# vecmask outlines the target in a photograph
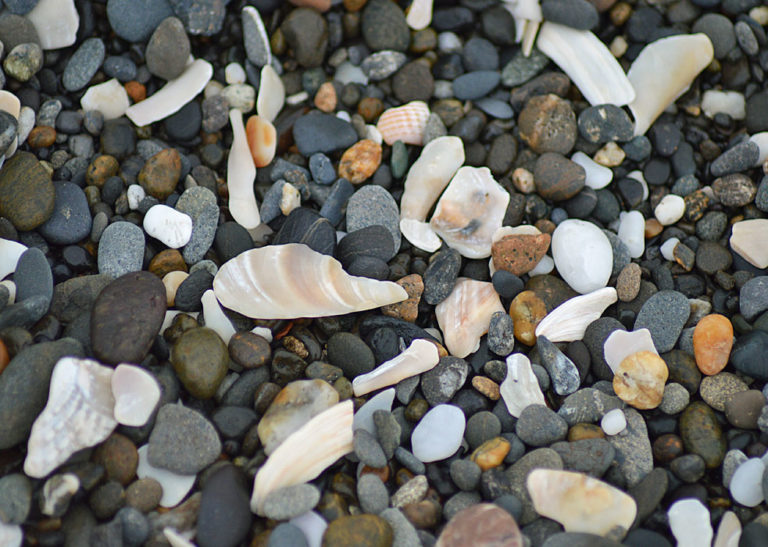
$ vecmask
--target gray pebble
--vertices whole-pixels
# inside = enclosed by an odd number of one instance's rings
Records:
[[[407,56],[402,52],[390,50],[384,50],[372,54],[365,58],[359,66],[371,81],[379,81],[388,78],[399,70],[408,60]]]
[[[53,278],[51,268],[45,255],[41,250],[35,247],[29,247],[19,258],[14,276],[14,281],[16,285],[16,302],[21,302],[36,296],[43,296],[49,304],[53,296]]]
[[[586,473],[595,477],[601,477],[613,462],[615,455],[615,450],[606,439],[592,438],[594,439],[584,439],[572,442],[556,442],[550,447],[557,452],[563,460],[565,469]]]
[[[401,433],[401,427],[391,412],[384,410],[376,410],[373,414],[373,420],[376,431],[376,437],[385,454],[387,461],[391,459],[399,445]]]
[[[0,520],[7,524],[22,524],[27,518],[31,507],[32,495],[32,485],[29,479],[21,473],[13,473],[0,478]]]
[[[364,512],[372,514],[378,514],[385,510],[389,504],[389,494],[387,488],[378,476],[372,473],[366,473],[359,478],[357,482],[357,495],[360,506]]]
[[[656,293],[647,300],[640,310],[635,321],[634,330],[649,328],[656,349],[661,353],[667,352],[674,348],[676,342],[690,314],[690,305],[688,299],[682,294],[676,291],[664,290]]]
[[[394,243],[394,252],[398,253],[401,243],[401,235],[399,227],[399,210],[397,204],[391,194],[385,189],[376,185],[368,185],[357,190],[349,199],[347,203],[346,217],[347,231],[352,232],[373,225],[382,225],[391,233]]]
[[[355,454],[362,462],[370,467],[377,468],[381,468],[387,466],[387,458],[382,448],[374,436],[365,429],[357,429],[354,434],[354,450]]]
[[[683,411],[687,407],[690,400],[690,395],[687,389],[680,384],[672,382],[674,383],[669,383],[665,386],[662,401],[659,406],[659,409],[666,414],[673,415]]]
[[[302,530],[293,524],[285,522],[278,525],[271,532],[267,543],[267,547],[308,547],[307,539]]]
[[[221,452],[221,441],[213,425],[200,413],[190,408],[174,404],[166,404],[158,412],[154,428],[149,439],[148,460],[151,465],[180,474],[195,474],[214,462]]]
[[[70,58],[64,70],[62,78],[62,85],[69,91],[78,91],[87,85],[101,66],[104,60],[106,49],[102,40],[98,38],[90,38],[85,40]]]
[[[398,462],[414,474],[423,474],[427,471],[424,463],[417,459],[411,452],[400,446],[395,451],[395,457]]]
[[[464,491],[472,491],[476,489],[479,484],[482,471],[480,467],[473,461],[464,459],[458,459],[451,462],[450,469],[450,475],[455,485]]]
[[[393,534],[394,535],[392,545],[394,547],[421,547],[422,543],[415,527],[405,516],[399,509],[393,508],[389,508],[381,512],[379,516],[388,522],[392,528]]]
[[[515,431],[518,437],[525,443],[531,446],[547,446],[557,441],[564,439],[568,430],[568,425],[564,419],[552,410],[543,405],[535,404],[537,405],[530,405],[524,409],[518,418]]]
[[[103,232],[99,240],[98,259],[98,265],[99,273],[115,278],[131,272],[141,271],[144,257],[145,238],[143,230],[130,222],[120,221],[109,225]]]
[[[433,406],[450,401],[457,391],[463,386],[467,379],[469,372],[469,364],[463,359],[452,356],[447,356],[440,359],[437,365],[432,369],[421,375],[421,389],[427,401]]]
[[[568,395],[575,392],[580,387],[580,377],[579,372],[575,364],[551,342],[544,336],[537,336],[536,346],[543,365],[549,375],[556,393],[560,395]]]
[[[738,144],[729,149],[722,154],[711,163],[710,168],[711,174],[716,177],[739,172],[749,169],[755,166],[759,158],[760,151],[758,145],[750,141],[746,141]]]
[[[489,327],[487,340],[489,349],[496,354],[504,357],[513,352],[515,342],[514,333],[514,324],[510,315],[505,312],[496,312],[491,317]]]
[[[747,321],[751,321],[768,308],[768,276],[760,276],[752,278],[741,287],[739,295],[739,307],[741,313]]]
[[[569,396],[565,399],[558,410],[558,414],[563,417],[569,426],[582,422],[594,423],[600,420],[604,414],[611,410],[622,408],[626,405],[617,397],[606,394],[594,388],[584,388]]]
[[[266,517],[276,520],[287,520],[301,515],[311,510],[316,506],[320,499],[321,494],[319,489],[313,485],[305,483],[301,484],[280,488],[269,493],[264,500],[263,512]]]

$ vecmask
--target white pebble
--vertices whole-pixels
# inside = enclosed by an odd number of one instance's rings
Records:
[[[6,524],[0,520],[0,544],[10,547],[21,547],[24,536],[21,526],[18,525]]]
[[[210,80],[205,86],[203,94],[206,99],[220,94],[224,87],[220,82],[214,80]]]
[[[196,475],[180,475],[167,470],[153,467],[149,464],[147,455],[148,445],[145,445],[138,449],[138,453],[139,459],[136,473],[139,478],[151,478],[157,481],[162,486],[162,496],[160,500],[160,505],[167,508],[174,507],[180,503],[191,489],[194,484],[196,479]]]
[[[449,31],[438,34],[438,50],[442,53],[448,53],[460,51],[462,47],[461,39],[454,33]]]
[[[761,132],[755,134],[751,136],[749,140],[757,145],[759,149],[759,154],[756,166],[763,164],[768,158],[768,132]]]
[[[621,409],[615,409],[606,413],[601,420],[601,427],[606,435],[616,435],[624,430],[627,425],[625,414]]]
[[[642,214],[638,211],[632,211],[628,212],[622,212],[620,216],[620,223],[618,231],[618,238],[628,247],[631,258],[638,258],[642,256],[645,246],[645,220]]]
[[[351,62],[347,61],[338,66],[334,75],[334,79],[343,85],[350,83],[356,83],[364,85],[368,85],[368,78],[361,68],[352,64]]]
[[[747,507],[754,507],[761,503],[764,499],[762,487],[762,478],[765,467],[764,462],[759,458],[750,458],[741,464],[735,471],[730,481],[729,488],[731,495],[736,502]]]
[[[706,90],[703,95],[701,105],[702,110],[707,117],[712,118],[718,113],[724,113],[736,120],[742,120],[746,118],[745,107],[745,99],[743,94],[735,91]]]
[[[145,191],[143,187],[137,184],[133,184],[128,187],[127,192],[128,205],[130,210],[137,210],[141,202],[146,196]]]
[[[125,89],[116,78],[114,78],[103,83],[89,87],[85,94],[81,97],[81,105],[84,111],[100,111],[105,120],[109,120],[122,117],[130,106],[128,95]]]
[[[374,125],[369,124],[365,126],[366,134],[366,138],[373,141],[378,144],[381,145],[383,141],[383,138],[378,128]]]
[[[433,93],[433,97],[437,99],[445,99],[453,97],[453,87],[452,82],[445,80],[436,80],[435,83]]]
[[[272,342],[273,338],[272,332],[269,328],[257,326],[252,329],[251,332],[260,336],[266,339],[270,343]]]
[[[143,227],[147,234],[157,239],[170,248],[177,249],[187,244],[191,238],[192,230],[192,221],[191,217],[166,205],[159,204],[151,207],[145,215],[143,222]]]
[[[660,248],[660,251],[663,257],[667,260],[673,262],[675,261],[674,250],[678,243],[680,242],[678,238],[674,237],[671,237],[662,244]]]
[[[540,275],[545,275],[551,273],[554,269],[555,264],[553,259],[548,255],[544,255],[542,258],[534,268],[528,272],[529,277],[532,277]]]
[[[299,191],[291,184],[286,182],[282,189],[282,194],[280,202],[280,208],[283,215],[287,217],[292,211],[301,205],[301,197]]]
[[[654,211],[655,216],[660,223],[665,226],[671,225],[681,219],[685,211],[685,203],[683,198],[674,194],[667,194],[656,207]]]
[[[303,103],[309,99],[309,95],[306,91],[302,91],[297,93],[287,97],[286,96],[285,103],[289,105],[295,105]]]
[[[351,121],[351,117],[349,113],[345,111],[340,111],[336,113],[336,117],[345,121],[349,122]]]
[[[289,522],[299,528],[303,533],[307,542],[308,547],[321,547],[324,533],[328,525],[324,519],[316,512],[310,511],[300,516],[292,518]]]
[[[573,289],[582,294],[588,293],[606,286],[610,277],[613,266],[613,256],[611,244],[606,235],[595,225],[585,221],[574,219],[570,219],[562,222],[558,225],[553,234],[551,244],[554,261],[556,267],[561,276]]]
[[[711,526],[709,510],[697,499],[689,498],[675,502],[667,512],[671,531],[677,541],[677,547],[699,547],[711,545],[713,531]]]
[[[461,445],[466,426],[466,422],[463,411],[457,406],[446,404],[440,404],[433,408],[423,416],[413,431],[411,438],[411,444],[414,456],[425,463],[443,460],[453,455]]]
[[[571,160],[584,168],[586,173],[586,178],[585,185],[596,190],[601,189],[609,185],[613,178],[613,171],[609,168],[598,164],[587,155],[579,151],[572,155]]]
[[[233,62],[228,64],[225,68],[225,80],[227,84],[241,84],[246,82],[246,73],[243,67],[239,63]]]

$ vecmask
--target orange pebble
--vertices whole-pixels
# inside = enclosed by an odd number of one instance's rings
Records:
[[[1,374],[11,360],[6,347],[2,340],[0,340],[0,372]]]
[[[340,177],[345,178],[353,184],[358,184],[363,182],[372,176],[381,163],[382,157],[382,147],[377,143],[368,139],[363,139],[345,151],[341,158],[338,169]]]
[[[472,454],[470,459],[473,461],[484,471],[501,465],[511,448],[511,443],[502,437],[495,437],[481,444]]]
[[[246,137],[254,163],[257,168],[265,167],[271,162],[275,155],[277,142],[277,134],[274,125],[266,119],[257,115],[253,115],[248,120],[246,126]]]
[[[134,103],[137,103],[144,100],[146,97],[146,89],[144,85],[136,81],[130,81],[125,84],[126,92]]]
[[[727,365],[733,343],[733,328],[729,319],[719,314],[710,314],[701,319],[696,326],[693,335],[693,346],[696,363],[701,372],[706,375],[713,375],[718,373]]]

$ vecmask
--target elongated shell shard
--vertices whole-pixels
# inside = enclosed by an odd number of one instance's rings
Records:
[[[204,89],[206,85],[210,80],[213,74],[213,66],[203,59],[197,59],[187,66],[179,77],[169,82],[150,97],[128,108],[124,114],[137,126],[144,126],[165,118],[178,111]]]
[[[317,415],[286,439],[271,455],[255,476],[253,493],[250,504],[253,512],[263,516],[263,507],[264,501],[269,493],[280,488],[300,484],[314,479],[335,461],[353,450],[353,401],[347,400],[334,406]]]
[[[761,269],[768,267],[768,219],[752,219],[739,222],[733,224],[731,237],[729,241],[731,247],[734,251],[748,262],[754,266]]]
[[[459,278],[449,296],[437,306],[435,311],[439,326],[444,336],[445,346],[452,355],[463,358],[478,349],[481,337],[488,331],[491,316],[496,312],[505,312],[498,295],[491,283],[478,281],[467,278]]]
[[[644,47],[629,69],[627,76],[637,95],[629,106],[635,120],[635,135],[643,135],[663,111],[686,91],[699,73],[712,62],[714,54],[712,43],[704,33],[673,36],[657,40]]]
[[[399,107],[389,108],[381,114],[376,126],[386,144],[391,145],[399,139],[406,144],[421,145],[423,141],[423,136],[430,110],[426,103],[419,101],[413,101]]]
[[[510,199],[508,192],[496,182],[487,166],[479,168],[465,166],[458,170],[440,199],[430,223],[435,232],[443,238],[449,246],[455,249],[465,257],[475,259],[491,256],[493,234],[500,228]]]
[[[260,84],[256,106],[258,115],[272,123],[277,116],[285,103],[285,89],[281,79],[272,66],[267,64],[261,70]]]
[[[635,90],[616,59],[602,41],[589,31],[578,30],[550,22],[544,22],[539,30],[536,46],[562,69],[567,74],[591,105],[612,104],[619,106],[631,103],[635,98]]]
[[[500,392],[508,410],[512,416],[518,417],[527,406],[534,404],[546,405],[545,400],[537,379],[533,372],[529,358],[521,353],[513,353],[506,358],[507,372],[506,377],[500,388]]]
[[[213,282],[213,290],[220,303],[226,307],[252,318],[269,319],[289,319],[301,317],[320,317],[366,310],[406,300],[408,296],[405,290],[395,283],[351,276],[344,271],[340,263],[333,258],[316,252],[303,244],[287,244],[283,245],[272,245],[247,251],[230,260],[220,268]]]
[[[233,133],[233,140],[228,159],[227,168],[227,183],[229,194],[229,209],[235,221],[246,229],[252,229],[258,226],[261,221],[258,205],[254,194],[253,183],[256,176],[256,168],[251,154],[243,124],[241,110],[231,109],[229,115]]]
[[[42,478],[62,464],[76,451],[96,445],[106,439],[118,424],[113,415],[115,403],[111,387],[113,369],[103,366],[94,360],[65,357],[57,361],[52,374],[48,401],[43,411],[34,422],[28,443],[27,456],[24,465],[24,472],[31,477]]]
[[[380,365],[369,373],[355,377],[353,383],[354,394],[358,397],[379,389],[396,384],[402,380],[430,370],[437,365],[439,358],[437,347],[433,343],[423,339],[415,339],[407,349],[392,359]]]
[[[159,384],[149,372],[138,366],[126,364],[120,364],[115,369],[111,379],[111,388],[115,403],[113,414],[117,422],[124,425],[138,427],[143,426],[149,419],[160,399],[161,393]]]
[[[647,351],[658,355],[649,330],[644,328],[636,331],[631,331],[617,330],[610,334],[603,344],[603,351],[606,362],[611,370],[615,373],[622,361],[629,356],[642,351]]]
[[[571,298],[550,312],[537,326],[535,332],[536,336],[544,336],[552,342],[568,342],[582,339],[586,329],[591,323],[600,317],[606,308],[617,301],[617,294],[614,287],[606,287],[584,295]]]
[[[567,532],[582,532],[621,539],[629,529],[633,522],[637,512],[636,503],[632,497],[607,483],[588,476],[584,473],[546,469],[534,469],[527,478],[526,485],[536,511],[541,515],[561,523]]]
[[[406,22],[411,29],[418,30],[422,30],[430,24],[432,18],[433,4],[433,0],[413,0],[406,17]]]
[[[738,547],[742,531],[741,523],[733,511],[727,511],[721,518],[713,545],[713,547]]]
[[[434,252],[443,244],[429,223],[412,219],[401,219],[400,224],[400,230],[403,236],[413,245],[422,250],[429,252]]]

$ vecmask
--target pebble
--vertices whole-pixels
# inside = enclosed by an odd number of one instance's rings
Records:
[[[140,0],[136,3],[129,0],[110,0],[107,4],[107,16],[111,27],[117,35],[129,42],[136,42],[145,41],[162,20],[173,14],[171,6],[167,0],[161,0],[156,2],[152,0]]]
[[[126,505],[135,508],[144,513],[151,511],[157,507],[163,494],[162,488],[159,482],[151,478],[141,478],[132,482],[126,489]]]
[[[709,469],[719,466],[725,455],[726,443],[714,411],[703,402],[693,401],[680,416],[680,433],[687,451],[701,456]]]
[[[750,377],[762,380],[768,379],[768,368],[761,357],[768,349],[768,333],[761,330],[757,329],[738,337],[732,349],[730,361],[738,372]]]
[[[516,424],[515,432],[522,441],[531,446],[547,446],[557,441],[563,440],[566,436],[568,429],[567,424],[563,418],[550,409],[543,405],[534,404],[525,408],[520,415]]]
[[[711,186],[715,196],[719,200],[722,205],[729,207],[742,207],[752,202],[756,194],[757,188],[753,181],[747,176],[741,173],[734,173],[719,177],[713,181]]]
[[[158,152],[148,159],[138,174],[137,179],[140,185],[145,189],[146,193],[160,200],[165,200],[174,190],[179,180],[181,172],[181,157],[178,151],[174,148],[168,148]]]
[[[365,514],[344,516],[330,522],[323,536],[323,545],[331,545],[343,547],[351,547],[355,546],[366,547],[386,547],[392,544],[393,538],[393,530],[387,521],[376,515]]]
[[[100,38],[89,38],[83,42],[80,46],[71,56],[64,70],[62,78],[62,83],[65,89],[69,91],[77,91],[86,86],[101,66],[104,60],[106,51],[104,43]]]
[[[606,286],[613,269],[613,253],[610,242],[603,232],[593,224],[582,220],[570,219],[559,223],[552,236],[552,252],[556,268],[564,280],[575,290],[580,293],[585,294]],[[588,261],[583,259],[589,257]]]
[[[381,163],[382,148],[381,145],[367,139],[362,139],[346,150],[342,156],[338,166],[339,176],[346,179],[353,184],[359,184],[370,178],[374,173]]]
[[[666,385],[664,391],[662,401],[659,406],[659,409],[666,414],[671,415],[677,414],[685,409],[690,401],[690,395],[687,389],[679,383],[672,382]]]
[[[702,398],[708,405],[718,411],[723,412],[727,401],[731,396],[737,395],[748,390],[747,384],[734,374],[727,372],[722,372],[715,375],[704,378],[701,383],[699,391]]]
[[[690,304],[683,294],[675,291],[664,290],[656,293],[645,302],[639,312],[635,321],[634,330],[646,328],[650,331],[654,344],[659,352],[663,353],[672,349],[680,335],[690,313]]]
[[[310,112],[297,120],[293,130],[294,138],[299,151],[303,156],[308,157],[319,152],[326,154],[338,150],[348,148],[357,141],[357,134],[351,124],[335,116],[318,112]]]
[[[469,373],[469,364],[463,359],[451,356],[447,356],[441,358],[437,365],[432,369],[426,372],[421,375],[421,389],[427,401],[433,406],[449,402],[453,397],[465,383]]]
[[[341,332],[330,337],[327,343],[328,360],[335,366],[337,366],[343,370],[346,377],[352,379],[362,374],[366,374],[374,369],[375,363],[374,357],[370,348],[358,337],[350,333]]]
[[[16,302],[21,302],[34,297],[43,297],[45,302],[50,303],[53,296],[53,279],[51,268],[45,255],[40,249],[32,247],[22,253],[18,260],[14,277],[14,281],[16,285]]]
[[[672,194],[668,194],[659,203],[654,210],[654,214],[657,220],[664,226],[672,225],[682,218],[685,211],[685,202],[682,197]]]
[[[192,221],[192,232],[189,240],[184,247],[183,256],[186,263],[193,264],[201,261],[210,248],[214,240],[218,223],[218,208],[215,195],[207,188],[198,186],[186,189],[179,198],[175,207],[178,211],[190,217]]]
[[[757,163],[760,153],[758,145],[753,142],[747,141],[738,144],[726,151],[713,161],[710,167],[711,174],[716,177],[719,177],[749,169]]]
[[[463,412],[456,406],[445,404],[441,404],[434,407],[425,414],[414,429],[411,438],[413,453],[419,460],[425,463],[442,460],[447,458],[454,454],[461,444],[466,424]]]
[[[82,240],[90,234],[92,226],[92,219],[85,194],[80,187],[72,183],[63,181],[55,183],[55,201],[53,213],[47,221],[39,228],[39,232],[52,244],[63,245],[73,244]]]
[[[250,529],[253,518],[249,505],[249,492],[244,486],[244,478],[241,471],[232,465],[224,465],[206,478],[202,491],[196,525],[196,543],[202,547],[234,547],[242,542]]]
[[[586,107],[580,114],[578,120],[578,126],[579,134],[588,141],[595,144],[601,144],[613,141],[631,141],[633,137],[633,123],[624,110],[611,104]]]
[[[377,469],[387,466],[387,458],[383,450],[374,435],[363,429],[357,429],[354,434],[354,448],[355,454],[360,460],[364,464]]]
[[[325,19],[315,10],[308,8],[299,8],[291,11],[280,27],[287,43],[293,50],[296,61],[301,65],[307,68],[319,66],[323,61],[328,45],[328,26]]]
[[[762,479],[765,469],[765,463],[759,458],[750,458],[737,467],[730,481],[729,488],[731,495],[736,502],[747,507],[754,507],[763,502],[764,498],[762,486]]]
[[[690,498],[677,501],[671,506],[667,512],[670,529],[680,545],[708,545],[712,542],[713,533],[710,521],[710,511],[697,499]]]
[[[454,515],[442,531],[438,540],[438,544],[445,547],[459,547],[470,544],[479,545],[507,545],[511,547],[523,545],[523,537],[514,518],[505,510],[495,505],[486,503],[472,505]]]
[[[530,99],[518,117],[521,139],[532,148],[534,152],[541,154],[548,152],[555,152],[561,154],[568,154],[575,144],[577,133],[576,118],[570,103],[553,94],[548,94],[534,97]]]
[[[362,13],[361,24],[361,32],[367,46],[374,51],[388,50],[405,51],[408,47],[410,40],[410,32],[403,12],[399,6],[389,0],[370,0],[366,5]]]
[[[584,188],[586,180],[586,171],[582,166],[557,153],[546,152],[542,154],[536,162],[534,172],[534,181],[539,195],[553,201],[562,201],[572,198]]]
[[[741,288],[739,292],[739,309],[741,313],[747,321],[751,321],[764,311],[768,309],[768,276],[757,276],[747,281]]]
[[[32,486],[28,478],[22,474],[18,473],[13,473],[0,478],[0,515],[4,523],[9,524],[22,524],[27,518],[31,507],[32,497]]]
[[[599,16],[597,10],[594,5],[586,0],[543,0],[541,7],[543,16],[546,20],[580,30],[589,30],[597,26],[599,20]]]
[[[356,489],[358,499],[361,507],[366,513],[375,514],[379,514],[387,508],[389,504],[389,494],[385,485],[379,477],[371,473],[361,475],[357,482]]]
[[[701,319],[697,324],[693,336],[693,346],[697,365],[703,374],[712,375],[721,371],[727,365],[733,343],[733,328],[729,319],[719,314],[710,314]]]
[[[368,76],[370,80],[377,81],[384,80],[397,72],[402,67],[406,64],[408,58],[405,54],[398,51],[384,50],[372,54],[366,57],[362,62],[360,66],[364,73]]]
[[[758,419],[762,410],[766,403],[765,397],[761,391],[754,389],[746,391],[740,392],[731,395],[726,398],[725,409],[725,415],[729,422],[735,427],[742,429],[756,429],[758,426]]]
[[[8,219],[17,230],[26,231],[35,229],[44,223],[53,215],[55,208],[55,191],[51,176],[33,154],[27,152],[19,151],[5,163],[0,171],[0,215]]]
[[[626,483],[627,487],[631,488],[635,486],[653,470],[653,455],[647,427],[643,416],[633,408],[628,408],[624,410],[627,426],[622,434],[611,436],[607,439],[616,451],[615,461],[618,465],[619,470]]]
[[[190,43],[182,23],[177,17],[167,17],[159,24],[152,34],[147,45],[145,54],[147,70],[152,74],[166,80],[171,80],[180,76],[186,65],[190,52]]]
[[[352,232],[374,225],[384,226],[391,233],[394,244],[394,253],[400,249],[401,236],[399,226],[399,209],[391,194],[381,186],[373,185],[367,185],[356,191],[348,200],[346,214],[347,231]]]
[[[558,395],[568,395],[578,390],[580,383],[580,376],[575,364],[567,357],[551,342],[544,335],[539,335],[536,339],[536,345],[542,364],[547,371],[552,381],[553,388]]]
[[[493,265],[496,270],[503,270],[518,276],[530,272],[543,258],[549,248],[551,238],[549,234],[521,234],[504,236],[493,243],[492,248]]]
[[[628,356],[622,360],[615,372],[613,387],[618,397],[635,408],[644,409],[656,408],[661,403],[664,391],[664,386],[668,377],[668,370],[664,361],[655,353],[648,351],[641,351]]]
[[[191,217],[172,208],[165,205],[158,204],[151,207],[144,216],[143,225],[145,232],[152,237],[160,241],[169,248],[176,249],[182,247],[188,243],[191,237],[193,229],[193,223]]]
[[[500,78],[500,74],[494,70],[478,70],[461,75],[454,80],[452,86],[453,96],[460,100],[476,100],[486,96],[499,84]]]
[[[155,424],[149,439],[148,459],[151,465],[179,474],[186,475],[197,473],[215,461],[221,451],[221,443],[214,427],[203,415],[192,409],[176,404],[165,404],[158,412]]]
[[[313,509],[320,500],[321,494],[317,487],[307,483],[280,488],[269,493],[264,500],[264,506],[263,510],[266,517],[276,520],[287,520],[301,515]]]
[[[269,547],[308,547],[307,538],[302,530],[296,525],[286,522],[278,525],[270,533],[267,545]]]
[[[520,341],[528,345],[534,345],[536,342],[535,330],[538,324],[546,315],[547,311],[545,303],[532,291],[521,291],[510,304],[509,313],[513,320],[515,338]]]
[[[8,54],[3,62],[3,68],[7,75],[21,82],[27,82],[39,71],[43,63],[43,52],[39,45],[32,43],[16,45]]]
[[[525,83],[534,77],[549,64],[549,58],[534,48],[529,56],[525,56],[522,51],[517,51],[510,61],[506,64],[502,70],[502,84],[509,87],[514,87]]]
[[[615,409],[606,413],[601,420],[601,427],[607,435],[616,435],[622,432],[626,427],[627,423],[623,411],[620,409]]]
[[[170,360],[180,381],[187,391],[195,397],[201,399],[208,399],[215,395],[228,369],[229,357],[226,345],[215,331],[209,328],[202,327],[187,330],[177,339],[172,348]]]

